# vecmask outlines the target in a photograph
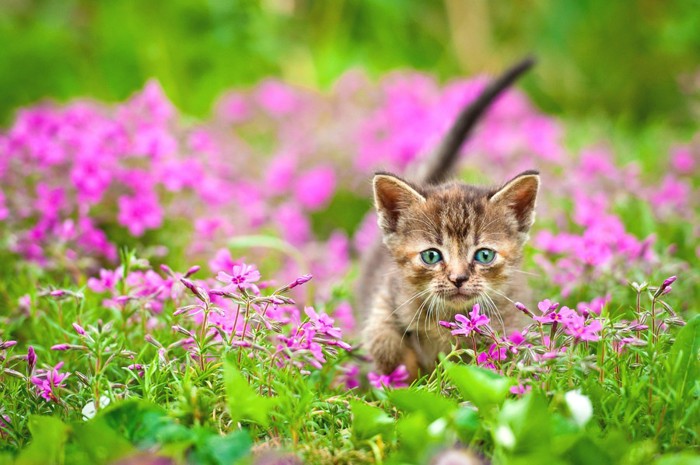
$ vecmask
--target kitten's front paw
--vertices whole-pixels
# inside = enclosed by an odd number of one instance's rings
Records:
[[[384,374],[390,374],[401,365],[405,366],[410,376],[407,382],[410,383],[418,378],[419,370],[418,358],[414,350],[404,345],[402,345],[397,348],[395,347],[390,350],[387,346],[383,346],[381,350],[372,351],[373,360],[378,371]]]

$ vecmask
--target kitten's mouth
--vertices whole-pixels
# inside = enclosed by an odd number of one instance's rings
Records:
[[[455,289],[450,291],[443,291],[439,293],[443,299],[449,302],[462,303],[475,299],[479,294],[462,289]]]

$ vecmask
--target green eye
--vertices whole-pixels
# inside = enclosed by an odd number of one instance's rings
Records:
[[[475,261],[481,264],[489,264],[493,262],[496,256],[496,252],[494,250],[486,248],[481,249],[477,250],[474,256]]]
[[[430,265],[436,264],[442,260],[442,255],[438,250],[434,249],[429,249],[420,253],[421,258],[424,263]]]

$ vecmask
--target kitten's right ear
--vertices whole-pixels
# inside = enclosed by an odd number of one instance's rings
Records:
[[[423,202],[426,200],[424,195],[419,192],[415,187],[395,176],[383,173],[374,175],[373,184],[375,205],[379,218],[378,222],[381,229],[386,233],[390,233],[395,232],[401,212],[409,206],[417,202]]]

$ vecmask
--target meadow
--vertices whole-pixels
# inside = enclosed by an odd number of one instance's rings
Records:
[[[223,94],[210,120],[193,120],[179,113],[154,80],[124,102],[113,106],[80,99],[66,105],[40,105],[23,109],[2,136],[3,298],[10,309],[2,323],[2,434],[6,463],[106,463],[136,454],[146,463],[232,463],[237,460],[300,461],[304,463],[423,463],[458,442],[502,464],[554,460],[558,463],[696,463],[698,415],[698,352],[700,320],[693,305],[697,298],[697,145],[672,140],[647,148],[637,141],[583,143],[569,127],[535,109],[516,89],[499,100],[464,150],[462,178],[496,183],[527,167],[542,170],[543,187],[526,268],[537,299],[532,303],[513,303],[533,320],[521,333],[506,334],[478,308],[466,308],[461,319],[442,323],[455,333],[455,345],[433,374],[407,388],[402,370],[385,376],[370,371],[357,336],[363,310],[352,307],[358,256],[377,238],[376,219],[370,209],[369,178],[380,166],[401,172],[430,152],[459,110],[485,86],[485,76],[439,84],[428,75],[414,72],[392,73],[377,83],[356,71],[343,76],[328,93],[311,92],[270,79],[252,89]],[[625,150],[657,150],[662,171],[624,160]]]
[[[289,2],[244,2],[238,6],[182,0],[159,6],[127,2],[14,3],[0,17],[0,39],[11,46],[0,57],[0,301],[0,464],[386,464],[465,463],[467,454],[497,464],[698,464],[700,427],[700,145],[693,87],[697,13],[689,2],[625,8],[596,0],[555,7],[551,1],[479,10],[496,46],[464,39],[465,48],[442,46],[459,33],[454,18],[465,16],[456,1],[442,9],[410,0],[410,8],[370,2],[324,8],[297,1],[295,15],[284,10]],[[529,46],[540,54],[540,68],[496,103],[462,151],[458,178],[470,183],[499,185],[524,169],[540,170],[542,185],[523,270],[532,289],[533,301],[511,303],[531,321],[521,332],[503,333],[500,320],[476,304],[442,325],[452,331],[455,343],[434,371],[409,386],[405,370],[377,374],[359,341],[366,310],[355,305],[360,258],[380,236],[371,202],[371,177],[376,170],[406,173],[433,151],[459,111],[479,94],[491,77],[459,65],[465,56],[491,64],[489,50],[501,47],[497,67]],[[562,30],[571,34],[571,50],[561,49]],[[630,26],[623,41],[616,27],[623,18]],[[630,51],[646,42],[646,61]],[[525,9],[531,14],[526,22],[515,21]],[[574,35],[585,24],[596,30]]]

